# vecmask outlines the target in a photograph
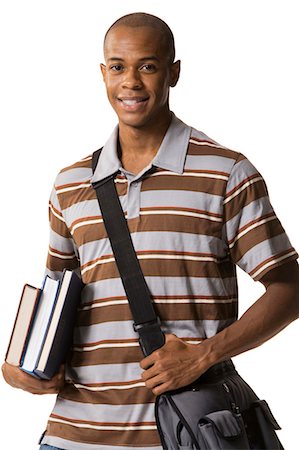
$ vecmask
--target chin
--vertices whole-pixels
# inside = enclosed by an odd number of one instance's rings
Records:
[[[140,129],[152,123],[152,120],[148,118],[130,118],[126,117],[126,118],[119,116],[118,117],[119,123],[123,124],[123,125],[138,129]]]

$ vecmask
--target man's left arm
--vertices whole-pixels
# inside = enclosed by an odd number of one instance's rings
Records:
[[[261,280],[267,290],[237,321],[214,336],[197,345],[185,343],[174,335],[167,335],[165,345],[140,362],[140,366],[144,370],[142,377],[147,387],[152,390],[155,395],[185,386],[194,381],[213,365],[261,345],[278,333],[293,321],[299,317],[299,269],[296,260],[275,268],[265,274]]]

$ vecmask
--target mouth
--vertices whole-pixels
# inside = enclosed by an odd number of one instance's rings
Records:
[[[146,103],[149,99],[148,97],[118,97],[117,99],[118,101],[125,110],[133,111],[138,110],[144,107]]]

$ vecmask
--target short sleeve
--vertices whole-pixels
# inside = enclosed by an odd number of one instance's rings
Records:
[[[223,205],[224,221],[224,236],[232,261],[251,276],[255,280],[261,279],[267,272],[284,263],[298,258],[298,254],[292,246],[270,203],[267,188],[262,176],[250,162],[241,153],[233,167],[227,183],[227,187]]]
[[[46,273],[55,278],[60,278],[64,269],[74,270],[79,268],[78,252],[75,246],[74,242],[64,219],[59,203],[55,187],[54,187],[51,194],[49,202],[49,222],[50,226],[49,247],[46,268]]]

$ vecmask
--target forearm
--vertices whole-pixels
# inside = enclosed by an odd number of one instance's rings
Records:
[[[272,270],[262,281],[266,288],[265,294],[252,306],[246,312],[240,319],[213,337],[205,340],[201,343],[196,345],[187,343],[172,334],[166,335],[166,342],[164,346],[142,360],[140,365],[143,370],[142,377],[146,385],[157,396],[164,392],[186,386],[194,381],[215,364],[260,345],[275,335],[299,316],[299,274],[297,264],[293,262]]]
[[[244,314],[241,318],[215,336],[207,340],[206,344],[209,348],[209,352],[214,363],[222,361],[259,346],[274,336],[299,316],[298,281],[291,283],[283,283],[279,282],[270,284],[262,297],[257,300]]]

